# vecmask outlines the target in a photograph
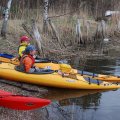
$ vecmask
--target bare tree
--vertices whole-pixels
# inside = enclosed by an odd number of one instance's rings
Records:
[[[1,35],[2,37],[6,37],[7,24],[9,16],[9,14],[11,6],[12,0],[8,0],[7,6],[5,10],[3,24],[2,23]]]
[[[44,24],[43,25],[43,32],[46,32],[48,28],[48,6],[49,0],[44,0],[44,7],[43,20]]]

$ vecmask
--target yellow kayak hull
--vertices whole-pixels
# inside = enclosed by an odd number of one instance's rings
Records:
[[[15,70],[15,65],[8,63],[2,63],[4,62],[0,63],[0,77],[7,80],[22,82],[34,84],[39,85],[54,87],[62,88],[77,89],[116,89],[120,88],[120,86],[118,85],[106,82],[101,83],[100,85],[91,83],[91,84],[85,80],[83,76],[79,75],[76,75],[77,79],[75,79],[68,77],[63,77],[57,73],[56,72],[51,74],[29,74],[20,72]]]
[[[102,74],[98,75],[99,79],[99,80],[112,82],[120,82],[120,77],[107,75],[100,75]]]
[[[120,82],[120,77],[108,75],[97,74],[99,75],[97,77],[93,77],[89,75],[85,75],[83,74],[84,77],[89,77],[93,79],[97,79],[102,81],[113,82]],[[50,62],[51,63],[35,63],[35,67],[36,66],[40,68],[45,68],[49,66],[52,70],[59,70],[60,69],[60,65],[59,64]],[[12,60],[7,58],[1,57],[0,56],[0,60],[1,62],[10,63],[15,65],[19,65],[19,61],[17,60]],[[77,70],[73,69],[74,70],[76,71]]]

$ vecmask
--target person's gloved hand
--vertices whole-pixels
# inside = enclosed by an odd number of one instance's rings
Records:
[[[39,71],[40,69],[39,68],[35,66],[34,69],[35,67],[35,71]]]

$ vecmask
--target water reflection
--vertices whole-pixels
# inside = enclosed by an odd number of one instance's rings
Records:
[[[52,104],[46,108],[49,114],[49,117],[47,117],[51,120],[80,120],[82,114],[86,111],[92,109],[90,110],[95,110],[95,111],[99,108],[101,96],[102,94],[102,92],[106,92],[107,91],[99,90],[67,90],[63,89],[65,90],[60,89],[62,90],[57,89],[57,91],[54,91],[52,88],[51,92],[49,89],[49,92],[47,96],[46,97],[54,101],[53,104]]]
[[[73,103],[78,106],[79,106],[83,109],[87,109],[94,106],[95,107],[99,106],[100,103],[101,93],[95,93],[97,94],[92,94],[94,95],[90,94],[86,96],[75,98],[66,99],[59,101],[59,104],[62,106],[66,106],[74,104]]]
[[[71,65],[75,68],[77,68],[77,69],[86,71],[96,73],[103,74],[107,74],[116,75],[116,72],[118,76],[120,74],[119,70],[120,72],[120,60],[118,59],[89,59],[87,60],[86,60],[85,64],[81,64],[80,61],[81,63],[80,59],[78,63],[78,61],[76,62],[77,61],[71,62],[71,64],[76,63],[76,65],[74,64],[75,65]]]
[[[62,89],[51,88],[47,91],[50,91],[46,94],[42,96],[44,97],[55,101],[60,101],[68,99],[78,99],[84,96],[90,95],[93,94],[97,93],[101,94],[99,93],[107,91],[105,90],[76,90]]]
[[[79,97],[60,100],[55,101],[55,102],[45,109],[47,109],[49,113],[49,119],[52,120],[113,120],[114,117],[115,119],[116,120],[120,120],[118,119],[119,113],[118,115],[120,108],[120,104],[118,104],[120,98],[119,91],[99,92],[101,91],[97,92],[99,93],[90,94],[83,96]],[[82,94],[80,93],[79,93],[80,95]],[[116,115],[116,116],[113,115],[117,114]],[[116,111],[117,113],[114,112]]]
[[[109,71],[113,71],[115,68],[113,66],[116,66],[116,60],[112,60],[104,59],[105,60],[101,59],[97,59],[99,60],[88,60],[86,64],[88,65],[84,68],[86,71],[91,71],[95,73],[104,74],[110,74],[111,72]],[[110,66],[111,64],[112,66]]]

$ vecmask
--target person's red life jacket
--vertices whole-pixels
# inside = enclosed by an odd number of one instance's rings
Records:
[[[26,55],[26,54],[21,57],[21,59],[20,59],[20,70],[25,72],[29,72],[29,69],[32,68],[35,62],[35,59],[33,58],[33,56],[30,55]],[[25,61],[26,58],[27,57],[28,59],[27,59],[28,61]],[[30,58],[30,59],[29,59]]]

